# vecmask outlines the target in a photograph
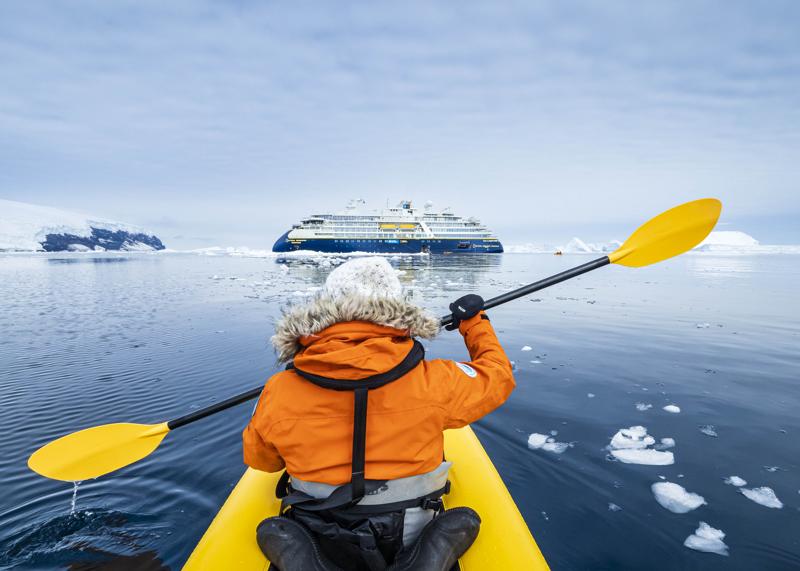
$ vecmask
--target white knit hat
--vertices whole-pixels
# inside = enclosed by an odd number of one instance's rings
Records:
[[[366,257],[351,260],[341,265],[330,273],[325,282],[324,293],[333,298],[340,298],[353,295],[365,297],[402,298],[402,286],[395,271],[389,263],[383,257]]]

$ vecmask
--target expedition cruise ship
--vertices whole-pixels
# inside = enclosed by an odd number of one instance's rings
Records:
[[[403,201],[395,207],[388,207],[379,211],[363,211],[364,200],[354,200],[349,203],[344,211],[336,214],[314,214],[295,224],[277,240],[273,247],[273,252],[286,252],[298,250],[308,250],[324,252],[425,253],[500,253],[504,250],[498,238],[476,218],[463,218],[452,213],[448,209],[434,211],[432,203],[428,202],[423,209],[414,208],[411,201]]]

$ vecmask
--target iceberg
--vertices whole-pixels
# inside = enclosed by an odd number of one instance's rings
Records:
[[[694,252],[702,252],[725,254],[800,254],[800,245],[771,245],[761,244],[756,238],[742,231],[726,230],[726,231],[712,231],[706,239],[693,249]],[[612,252],[621,246],[622,242],[618,240],[611,240],[607,242],[588,242],[578,237],[573,237],[566,245],[556,246],[546,243],[528,243],[505,246],[505,253],[547,253],[580,254],[600,254]]]
[[[557,247],[553,245],[542,243],[524,243],[522,244],[518,244],[504,245],[504,252],[507,253],[517,254],[538,253],[546,253],[551,254],[556,251]]]
[[[165,250],[165,246],[158,237],[138,226],[112,221],[54,208],[7,200],[0,199],[0,251],[68,251],[79,252],[112,250],[139,251]]]
[[[573,237],[567,244],[557,249],[561,252],[566,254],[583,253],[603,253],[612,252],[618,248],[622,244],[619,240],[614,240],[604,243],[588,243],[577,237]]]
[[[793,254],[800,254],[800,245],[763,245],[756,239],[747,233],[740,231],[712,231],[704,241],[694,248],[695,251],[729,254],[747,254],[770,253]]]

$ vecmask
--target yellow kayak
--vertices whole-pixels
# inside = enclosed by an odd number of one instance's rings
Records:
[[[445,445],[446,457],[453,465],[450,471],[451,492],[443,498],[446,508],[469,506],[478,512],[482,520],[480,532],[475,542],[459,562],[461,571],[493,570],[514,571],[541,571],[549,568],[527,526],[494,466],[471,428],[445,431]],[[230,495],[197,545],[183,569],[187,571],[210,571],[217,570],[266,571],[269,564],[257,545],[255,531],[258,524],[264,519],[278,514],[281,502],[273,495],[280,473],[271,474],[248,469]]]

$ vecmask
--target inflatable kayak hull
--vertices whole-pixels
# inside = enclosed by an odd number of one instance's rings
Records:
[[[480,533],[476,541],[458,563],[462,571],[516,570],[541,571],[549,568],[527,526],[494,466],[471,428],[445,431],[446,458],[454,464],[450,472],[451,492],[443,498],[446,508],[469,506],[480,514],[482,521]],[[271,474],[248,469],[230,495],[197,545],[184,567],[184,571],[219,570],[265,571],[270,565],[255,542],[255,528],[264,518],[279,514],[280,502],[273,494],[280,473]]]

